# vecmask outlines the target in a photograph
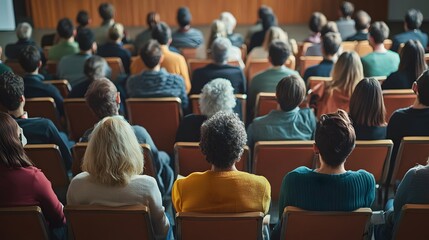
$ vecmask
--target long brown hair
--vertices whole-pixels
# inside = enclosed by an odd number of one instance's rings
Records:
[[[401,51],[400,55],[401,59],[398,69],[400,71],[408,72],[406,73],[413,78],[410,79],[412,84],[427,68],[424,57],[425,53],[424,49],[420,42],[416,40],[408,40],[405,44]]]
[[[0,111],[0,165],[4,166],[8,168],[13,168],[33,166],[33,165],[26,155],[18,135],[18,125],[12,117],[6,113]]]
[[[381,86],[378,80],[374,78],[363,78],[357,85],[350,99],[350,115],[355,124],[366,126],[382,126],[386,125],[385,118],[386,112],[383,99]]]

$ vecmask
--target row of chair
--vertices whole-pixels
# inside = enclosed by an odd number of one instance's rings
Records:
[[[66,205],[64,211],[67,219],[69,238],[78,240],[101,239],[155,239],[148,207],[143,205],[137,205],[118,207],[112,207],[92,205]],[[281,239],[316,239],[324,240],[343,239],[358,240],[371,238],[371,233],[369,229],[372,212],[370,208],[361,208],[351,212],[328,211],[324,212],[316,211],[307,211],[291,206],[284,208],[281,235]],[[240,239],[263,239],[264,214],[260,212],[236,213],[220,213],[214,214],[189,212],[191,213],[176,213],[176,235],[178,240],[186,240],[203,239],[212,240],[223,239],[227,240]],[[26,207],[0,208],[0,236],[4,239],[23,239],[48,240],[49,236],[41,209],[37,206],[28,206]],[[429,238],[429,232],[425,230],[426,220],[429,216],[429,205],[407,204],[402,208],[399,222],[395,234],[397,240],[408,239],[421,240]]]

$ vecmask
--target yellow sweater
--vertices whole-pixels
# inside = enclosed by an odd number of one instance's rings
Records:
[[[173,204],[177,212],[190,212],[213,213],[234,213],[256,211],[267,213],[269,209],[271,196],[271,188],[269,183],[265,177],[251,174],[239,171],[232,171],[216,172],[210,171],[193,173],[187,177],[176,180],[173,187],[172,194],[172,198]]]
[[[161,48],[164,58],[163,62],[161,63],[161,67],[166,69],[167,72],[180,75],[183,77],[185,84],[186,91],[188,94],[191,88],[191,85],[188,68],[185,58],[181,55],[177,53],[170,51],[166,45],[162,45]],[[140,57],[135,57],[137,58],[133,58],[132,65],[131,63],[130,70],[132,75],[140,73],[143,70],[147,69]]]

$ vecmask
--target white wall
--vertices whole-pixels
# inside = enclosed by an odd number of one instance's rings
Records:
[[[403,21],[405,15],[407,10],[411,8],[415,8],[420,10],[423,14],[425,20],[429,20],[429,0],[389,0],[388,19],[388,20],[397,21]]]
[[[15,29],[15,19],[12,0],[0,0],[0,31],[14,31]]]

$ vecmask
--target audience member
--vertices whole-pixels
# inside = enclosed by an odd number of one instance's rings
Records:
[[[8,60],[18,60],[21,50],[27,46],[31,45],[32,46],[36,47],[39,52],[41,57],[42,63],[45,63],[46,61],[43,51],[40,47],[37,47],[36,43],[31,39],[32,33],[32,28],[30,24],[26,22],[24,22],[17,25],[16,30],[16,35],[18,39],[19,40],[15,43],[10,44],[6,45],[5,50],[5,56],[6,56]]]
[[[410,89],[413,83],[422,73],[427,67],[425,60],[425,54],[424,49],[418,40],[408,40],[401,51],[400,56],[400,61],[398,71],[394,72],[388,76],[386,80],[383,82],[382,87],[384,89]]]
[[[120,118],[116,117],[105,117],[95,126],[88,144],[82,166],[83,172],[74,177],[71,182],[67,194],[67,203],[71,205],[92,205],[94,204],[112,206],[120,206],[138,204],[148,205],[150,217],[155,237],[159,239],[164,239],[168,232],[169,226],[169,222],[165,214],[162,204],[162,198],[155,179],[147,175],[142,175],[144,167],[143,153],[131,126],[127,122]]]
[[[285,77],[293,74],[299,76],[299,73],[284,66],[285,63],[291,54],[291,50],[289,44],[280,40],[274,40],[269,46],[269,61],[274,66],[258,74],[251,80],[248,93],[247,108],[248,106],[248,118],[252,118],[257,95],[258,93],[263,92],[275,92],[277,84]]]
[[[31,45],[28,45],[21,50],[19,56],[19,63],[26,73],[23,78],[24,82],[24,95],[26,98],[43,97],[51,97],[55,102],[56,107],[60,116],[64,116],[63,98],[59,91],[54,85],[42,83],[45,79],[44,75],[39,74],[39,70],[42,65],[41,56],[39,50],[35,47]]]
[[[265,36],[264,41],[261,46],[256,47],[252,49],[249,53],[246,58],[246,65],[248,66],[251,61],[255,59],[268,59],[269,51],[269,47],[271,43],[275,40],[279,40],[283,42],[288,42],[288,37],[287,33],[283,31],[280,27],[274,26],[267,31]]]
[[[245,39],[245,43],[248,47],[250,45],[250,41],[253,34],[262,30],[263,28],[262,23],[262,19],[263,15],[270,14],[274,13],[273,12],[271,7],[265,5],[261,5],[258,10],[258,19],[256,23],[248,28]]]
[[[201,124],[216,113],[220,111],[228,113],[232,113],[233,109],[236,105],[236,102],[234,94],[234,90],[229,80],[220,78],[216,78],[207,83],[202,89],[199,101],[199,108],[202,115],[190,114],[183,118],[177,130],[175,142],[199,142],[201,135]]]
[[[86,77],[86,79],[80,83],[74,86],[68,96],[68,98],[84,98],[85,94],[87,91],[92,82],[98,79],[105,78],[106,76],[106,71],[107,73],[106,67],[108,66],[106,60],[102,57],[95,55],[90,56],[85,62],[84,67],[84,73]]]
[[[336,21],[337,26],[342,39],[347,39],[348,37],[352,36],[356,33],[355,28],[355,22],[352,18],[352,17],[354,10],[354,6],[351,2],[345,1],[343,1],[339,7],[339,11],[338,11],[340,16],[339,20]]]
[[[220,20],[225,24],[227,32],[227,38],[231,41],[232,45],[237,47],[240,48],[243,44],[244,43],[243,36],[239,33],[234,33],[234,30],[237,22],[234,16],[229,12],[222,12],[220,15],[219,20]]]
[[[297,75],[291,75],[284,78],[277,84],[276,91],[277,102],[279,103],[281,110],[273,110],[267,115],[254,119],[247,129],[248,139],[247,144],[252,150],[254,145],[258,141],[285,140],[308,140],[313,139],[316,126],[316,119],[313,112],[310,108],[299,108],[299,106],[304,100],[306,96],[306,87],[304,81]]]
[[[206,84],[213,79],[218,78],[223,78],[228,79],[231,83],[234,89],[234,93],[246,93],[246,80],[242,71],[239,66],[232,66],[227,63],[228,58],[231,47],[231,43],[228,39],[223,37],[220,37],[215,39],[212,45],[211,50],[212,53],[211,56],[214,62],[209,64],[206,66],[195,70],[192,74],[192,86],[190,94],[199,94],[204,86]]]
[[[318,12],[314,12],[311,16],[309,22],[309,27],[311,31],[312,32],[310,36],[305,39],[304,42],[309,42],[315,44],[320,43],[321,41],[321,33],[320,33],[323,27],[327,24],[327,20],[326,16],[322,13]]]
[[[304,167],[300,167],[286,174],[283,180],[280,192],[279,207],[279,220],[283,213],[283,209],[288,206],[292,206],[311,211],[352,211],[364,207],[370,208],[375,198],[375,190],[376,184],[373,175],[364,170],[352,171],[346,171],[344,165],[348,157],[355,147],[355,132],[351,122],[346,112],[342,110],[338,110],[338,112],[320,116],[320,121],[316,129],[314,151],[319,157],[319,167],[314,170]],[[274,229],[271,239],[279,239],[282,222],[280,221]]]
[[[326,34],[331,32],[334,33],[339,33],[338,30],[338,28],[335,22],[331,21],[328,21],[322,28],[321,32],[320,32],[322,39]],[[312,46],[308,47],[307,51],[305,53],[306,56],[323,56],[321,43],[314,43]]]
[[[395,160],[401,141],[404,136],[429,136],[429,124],[428,126],[429,118],[429,70],[425,70],[421,76],[414,82],[412,88],[417,95],[416,99],[412,106],[397,110],[392,114],[387,127],[387,139],[391,139],[393,141],[394,145],[391,158],[389,174],[391,174],[395,165]]]
[[[144,45],[140,53],[140,58],[144,63],[148,70],[143,71],[139,74],[133,76],[128,79],[126,88],[127,88],[128,97],[163,97],[170,96],[179,97],[181,100],[183,110],[187,111],[188,105],[188,98],[186,94],[185,86],[183,78],[178,75],[169,73],[163,68],[161,68],[161,63],[166,59],[162,49],[166,45],[160,45],[156,40],[151,40]]]
[[[58,21],[57,28],[57,33],[60,39],[60,41],[49,49],[48,58],[49,60],[58,61],[64,56],[75,54],[79,52],[79,44],[75,41],[74,36],[76,33],[73,24],[71,20],[67,18],[64,18]]]
[[[10,72],[7,72],[0,75],[0,103],[6,108],[8,112],[16,121],[23,130],[23,132],[27,138],[29,144],[55,144],[59,147],[66,169],[70,170],[72,160],[69,148],[74,144],[69,142],[65,133],[60,133],[52,122],[51,120],[43,118],[30,118],[27,112],[24,111],[25,100],[24,93],[24,82],[21,77]]]
[[[78,25],[76,29],[77,30],[77,34],[81,29],[85,28],[89,27],[88,26],[92,21],[92,20],[89,15],[87,11],[83,10],[82,10],[80,11],[79,11],[76,17],[76,21]]]
[[[110,3],[101,3],[99,6],[98,10],[99,14],[102,19],[102,21],[101,26],[95,29],[94,28],[95,41],[96,41],[98,45],[102,45],[108,41],[108,32],[110,28],[115,22],[114,18],[115,14],[115,10],[114,6]]]
[[[346,38],[346,41],[367,41],[368,39],[368,34],[371,23],[371,17],[365,11],[361,10],[359,10],[355,15],[355,25],[356,33],[352,36]]]
[[[334,64],[336,61],[341,50],[341,36],[337,33],[327,33],[323,38],[321,43],[322,49],[323,60],[317,65],[307,68],[304,74],[304,81],[307,83],[309,77],[314,76],[329,77]]]
[[[405,43],[409,40],[419,40],[425,50],[428,48],[428,35],[420,30],[423,20],[423,14],[419,10],[415,9],[411,9],[406,12],[404,23],[404,28],[405,32],[396,35],[392,37],[393,43],[391,49],[393,51],[398,52],[401,43]]]
[[[126,49],[122,46],[122,40],[124,37],[124,29],[123,25],[119,23],[114,23],[110,28],[108,32],[108,40],[105,44],[100,46],[97,50],[97,54],[102,57],[117,57],[121,59],[126,74],[130,74],[131,53]]]
[[[146,44],[151,38],[152,40],[152,32],[153,30],[157,25],[160,21],[160,17],[158,13],[156,12],[149,12],[146,17],[146,21],[148,28],[146,29],[142,32],[137,35],[134,41],[134,45],[137,52],[141,52],[140,51],[144,44]]]
[[[262,21],[262,30],[259,31],[254,33],[251,38],[250,41],[248,48],[248,54],[254,48],[262,45],[265,35],[269,28],[273,26],[277,26],[276,16],[275,16],[273,12],[265,12],[267,13],[263,14],[261,19]]]
[[[353,93],[350,99],[350,103],[349,107],[350,111],[350,118],[352,119],[357,141],[358,140],[380,140],[386,138],[386,130],[387,124],[385,120],[386,112],[383,99],[381,87],[379,81],[373,78],[365,78],[357,84]]]
[[[98,118],[101,120],[106,117],[110,117],[114,116],[125,121],[126,121],[123,117],[119,115],[120,98],[116,86],[108,79],[102,78],[93,82],[85,95],[86,102]],[[170,166],[170,157],[164,152],[158,150],[146,129],[140,126],[135,125],[131,127],[140,144],[144,143],[149,144],[153,158],[154,165],[157,174],[156,179],[162,196],[170,196],[172,186],[174,179],[174,173]],[[81,139],[81,142],[88,142],[94,129],[92,128],[86,131]]]
[[[84,65],[86,60],[91,57],[93,53],[97,50],[97,45],[94,38],[94,35],[90,29],[82,29],[77,36],[76,39],[79,44],[80,53],[78,53],[67,56],[61,59],[57,66],[58,77],[62,79],[67,79],[72,87],[73,87],[82,82],[86,79],[84,72]],[[110,73],[110,67],[106,66],[107,71]]]
[[[328,113],[334,112],[338,109],[349,110],[349,106],[350,98],[358,82],[363,79],[363,71],[361,62],[358,53],[354,52],[345,52],[341,54],[338,60],[335,64],[332,73],[332,80],[324,84],[324,88],[317,105],[317,116]],[[318,94],[317,90],[315,91],[316,87],[312,90]]]
[[[13,71],[9,68],[11,67],[9,67],[1,61],[2,53],[2,48],[0,45],[0,74],[1,74],[5,72],[11,72]]]
[[[200,46],[200,45],[204,43],[204,37],[201,31],[197,29],[191,27],[191,23],[192,17],[190,10],[186,7],[180,7],[177,12],[177,21],[179,25],[179,29],[175,31],[172,35],[172,41],[171,45],[176,48],[180,49],[181,48],[196,48]]]
[[[27,156],[23,147],[26,143],[26,140],[21,129],[11,116],[6,113],[0,112],[0,173],[2,180],[0,183],[0,207],[32,206],[36,205],[40,207],[50,230],[65,227],[65,219],[63,211],[63,207],[54,192],[49,181],[40,169],[36,168]]]
[[[181,55],[177,53],[173,52],[169,50],[169,46],[172,40],[171,37],[171,30],[166,23],[160,22],[152,31],[152,38],[156,40],[161,45],[161,49],[163,57],[163,61],[161,63],[161,67],[165,69],[168,73],[181,75],[183,79],[186,88],[186,92],[189,92],[191,88],[191,83],[189,77],[188,67],[185,58]],[[144,70],[145,66],[143,62],[139,59],[138,61],[133,61],[131,68],[131,74],[137,74]]]
[[[381,76],[389,76],[393,72],[397,71],[400,60],[399,55],[391,50],[387,50],[384,45],[384,40],[388,38],[389,32],[389,28],[385,23],[381,21],[377,21],[372,24],[369,30],[369,43],[373,49],[373,52],[363,57],[362,56],[362,61],[364,72],[364,77]]]
[[[202,124],[201,133],[200,148],[206,159],[212,166],[210,171],[192,173],[185,178],[177,179],[173,186],[172,197],[173,204],[177,212],[229,213],[250,212],[254,211],[267,213],[269,209],[270,203],[271,187],[265,177],[253,175],[246,172],[238,171],[235,165],[240,159],[243,153],[247,138],[243,122],[233,113],[218,112]]]

